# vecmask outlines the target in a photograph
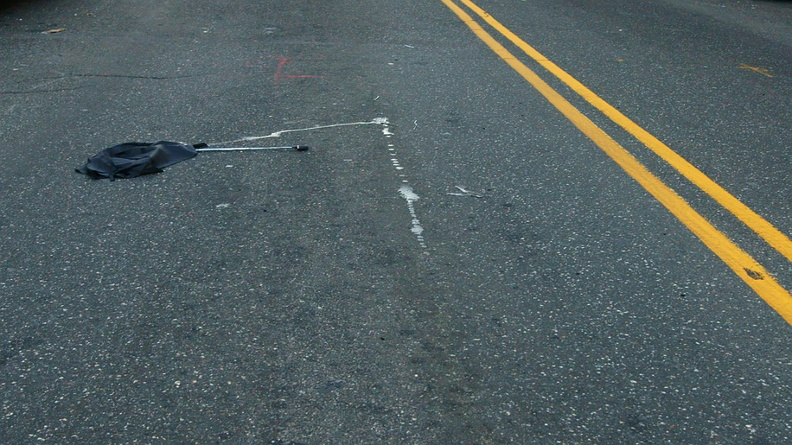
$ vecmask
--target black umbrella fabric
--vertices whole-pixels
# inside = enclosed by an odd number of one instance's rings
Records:
[[[206,147],[206,144],[198,144],[192,145],[174,142],[161,141],[154,143],[144,143],[134,142],[126,143],[107,148],[88,159],[85,165],[76,169],[77,172],[84,174],[94,179],[108,178],[112,181],[117,178],[131,178],[143,175],[161,172],[164,168],[196,156],[198,147]]]

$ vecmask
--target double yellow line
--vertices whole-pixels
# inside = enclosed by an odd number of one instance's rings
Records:
[[[653,174],[625,149],[524,64],[501,44],[453,0],[442,0],[488,47],[527,81],[583,133],[587,136],[699,238],[713,252],[790,324],[792,324],[792,295],[785,289],[754,259],[691,207],[685,200]],[[617,124],[623,128],[755,232],[771,246],[792,262],[792,242],[788,237],[655,137],[635,123],[537,51],[470,0],[458,0],[525,53]]]

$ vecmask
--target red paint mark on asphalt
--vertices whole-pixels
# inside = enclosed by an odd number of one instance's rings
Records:
[[[324,78],[325,76],[312,75],[294,74],[284,74],[283,71],[286,66],[292,63],[293,59],[281,56],[278,56],[278,65],[274,77],[274,82],[277,83],[282,79],[288,79],[311,78]]]

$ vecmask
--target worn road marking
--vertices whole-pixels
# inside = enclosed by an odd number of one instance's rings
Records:
[[[586,87],[496,20],[485,11],[469,0],[460,0],[500,33],[517,46],[526,54],[571,88],[588,102],[637,139],[691,182],[703,191],[785,257],[788,261],[792,262],[792,240],[786,235],[727,191],[692,164]]]
[[[494,52],[526,80],[584,134],[618,164],[621,168],[673,214],[748,285],[790,324],[792,324],[792,296],[752,257],[741,249],[697,212],[681,197],[652,173],[612,138],[500,44],[466,12],[452,0],[441,0],[450,9]],[[472,3],[467,0],[460,0],[467,5]]]

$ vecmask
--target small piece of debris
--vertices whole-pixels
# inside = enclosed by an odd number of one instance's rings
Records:
[[[54,28],[56,29],[52,29],[45,31],[43,31],[42,34],[53,34],[62,32],[66,30],[66,28]]]
[[[456,196],[471,197],[478,198],[483,198],[484,196],[480,194],[471,191],[459,186],[455,186],[455,188],[461,193],[450,192],[452,193],[447,193],[447,195]]]
[[[768,68],[748,65],[744,63],[742,63],[737,67],[741,69],[753,71],[769,78],[775,77],[774,75],[770,74],[770,72]]]
[[[764,275],[759,272],[746,268],[744,268],[745,271],[749,277],[755,280],[762,280],[764,279]]]

